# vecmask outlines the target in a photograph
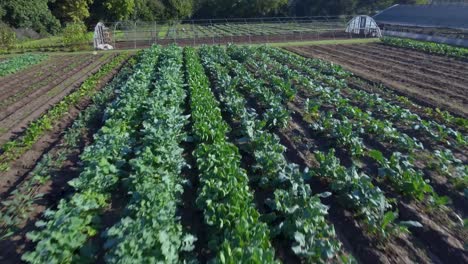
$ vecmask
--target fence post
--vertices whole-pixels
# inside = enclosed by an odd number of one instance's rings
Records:
[[[191,20],[192,37],[194,47],[196,45],[195,36],[195,31],[194,20]]]
[[[246,18],[244,18],[244,22],[246,26],[247,32],[249,39],[249,44],[252,44],[250,29],[248,24]]]
[[[210,32],[212,35],[212,44],[215,45],[215,38],[213,30],[213,26],[212,21],[213,20],[209,19],[210,27]]]
[[[116,32],[117,27],[120,22],[117,22],[114,26],[114,33],[112,37],[113,37],[113,45],[114,49],[118,48],[116,46],[116,35],[117,37]]]
[[[135,20],[134,25],[134,31],[133,29],[134,33],[134,49],[137,49],[136,33],[136,29],[137,23]]]
[[[261,22],[261,33],[264,34],[265,34],[266,39],[266,43],[269,43],[269,39],[268,35],[265,30],[266,25],[264,23],[263,18],[260,18]]]
[[[335,33],[335,28],[334,27],[330,29],[332,29],[332,32],[333,40],[336,40]],[[329,23],[328,17],[326,17],[327,23],[327,25],[329,25],[330,21]],[[328,27],[326,28],[330,28],[330,26],[326,26]]]
[[[159,32],[158,31],[158,21],[154,21],[154,42],[155,44],[158,43]]]

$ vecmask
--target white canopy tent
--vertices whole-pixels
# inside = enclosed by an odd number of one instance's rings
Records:
[[[377,24],[373,18],[365,15],[360,15],[355,17],[347,23],[347,26],[345,31],[348,33],[356,34],[368,36],[369,35],[373,37],[382,37],[382,34],[380,29]]]

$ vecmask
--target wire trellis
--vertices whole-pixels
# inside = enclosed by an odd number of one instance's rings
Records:
[[[353,17],[347,16],[339,16],[335,17],[325,16],[318,17],[280,17],[258,18],[220,19],[210,19],[167,21],[141,22],[125,21],[105,23],[112,32],[112,45],[117,49],[144,48],[156,43],[164,45],[174,43],[185,45],[215,44],[238,43],[248,44],[298,41],[353,38],[353,34],[345,32],[347,22]]]

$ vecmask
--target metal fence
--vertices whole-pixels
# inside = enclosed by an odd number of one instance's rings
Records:
[[[125,21],[105,23],[112,33],[112,44],[116,49],[145,48],[155,43],[163,45],[173,43],[181,45],[218,44],[235,43],[266,43],[311,40],[339,39],[356,37],[351,34],[345,32],[347,22],[353,17],[347,16],[340,16],[334,17],[323,16],[319,17],[273,17],[267,18],[215,19],[142,22]]]

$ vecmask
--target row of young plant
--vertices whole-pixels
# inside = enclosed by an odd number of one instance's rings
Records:
[[[335,155],[334,149],[330,149],[327,153],[317,151],[315,154],[319,164],[319,168],[311,168],[308,174],[317,177],[319,177],[330,183],[330,188],[337,196],[339,201],[343,207],[354,211],[357,218],[361,219],[365,224],[367,232],[378,237],[385,238],[395,233],[392,231],[406,231],[405,225],[411,224],[407,222],[397,223],[393,221],[397,218],[397,213],[390,210],[391,206],[384,194],[379,188],[373,185],[371,178],[363,173],[358,173],[354,166],[348,169],[340,165],[340,161]],[[248,61],[252,51],[233,51],[238,47],[230,47],[231,54],[238,59]],[[268,78],[277,72],[270,71]],[[244,53],[246,56],[240,58],[239,53]],[[252,68],[253,71],[259,71],[259,68]],[[268,77],[262,76],[263,80]]]
[[[46,153],[36,165],[26,180],[19,186],[9,194],[9,198],[1,203],[0,212],[0,239],[12,236],[25,222],[33,211],[37,200],[42,198],[42,194],[38,194],[38,190],[45,184],[56,176],[56,172],[60,170],[70,155],[81,150],[83,143],[83,139],[94,127],[98,127],[101,123],[100,119],[107,103],[113,98],[117,89],[126,82],[133,69],[136,60],[132,58],[127,66],[123,68],[115,78],[104,88],[91,98],[92,104],[81,112],[70,128],[65,131],[62,142],[58,147],[57,151]]]
[[[226,134],[230,129],[227,123],[223,120],[219,104],[210,88],[209,81],[205,73],[199,57],[194,48],[185,48],[185,64],[187,68],[187,80],[189,87],[194,139],[197,144],[194,154],[200,180],[200,186],[196,204],[204,213],[204,220],[208,227],[209,246],[214,256],[213,263],[277,263],[274,250],[270,242],[270,234],[267,226],[260,221],[260,215],[253,203],[253,196],[250,190],[248,177],[240,165],[241,156],[236,146],[226,140]]]
[[[342,90],[342,97],[345,97],[355,102],[361,102],[360,106],[365,107],[364,110],[379,114],[393,122],[400,122],[411,127],[414,132],[430,137],[431,139],[444,144],[452,144],[462,146],[466,146],[468,142],[468,136],[464,135],[460,132],[431,120],[424,120],[418,115],[406,109],[395,104],[390,103],[377,94],[360,90],[352,89],[347,86],[346,79],[350,74],[344,70],[339,66],[330,64],[316,59],[310,59],[294,55],[277,49],[265,48],[260,48],[279,62],[287,65],[291,68],[304,73],[312,77],[317,81],[331,88],[338,88]]]
[[[44,214],[45,219],[35,223],[39,230],[28,233],[28,238],[37,243],[34,250],[23,255],[22,260],[31,263],[73,263],[91,261],[92,250],[88,246],[88,240],[98,234],[100,215],[110,206],[112,193],[117,189],[122,178],[128,175],[129,160],[133,154],[138,135],[137,134],[142,125],[143,109],[140,105],[148,96],[154,73],[155,64],[160,50],[158,47],[152,47],[143,54],[134,72],[120,89],[118,98],[105,110],[105,124],[94,137],[94,143],[85,149],[80,158],[83,164],[82,170],[79,177],[69,182],[76,192],[68,199],[61,199],[56,210],[48,209]]]
[[[43,54],[25,54],[17,56],[6,60],[1,62],[0,63],[0,77],[3,77],[7,75],[15,73],[21,70],[31,66],[39,63],[48,58],[48,56]]]
[[[129,162],[133,172],[128,178],[127,185],[132,196],[126,207],[125,216],[105,232],[106,244],[106,262],[111,263],[184,263],[182,253],[193,249],[194,236],[185,235],[179,218],[176,214],[176,210],[182,203],[181,198],[184,180],[181,176],[182,167],[188,166],[183,157],[183,149],[180,145],[187,136],[184,129],[189,117],[182,114],[186,95],[184,82],[182,49],[176,46],[172,46],[161,51],[155,82],[155,86],[141,106],[143,113],[143,124],[139,134],[139,143],[136,148],[135,157]]]
[[[248,79],[250,75],[236,74],[233,78],[229,74],[230,62],[225,50],[219,47],[205,47],[201,49],[203,64],[214,80],[213,87],[217,87],[221,100],[226,107],[232,119],[240,122],[242,141],[247,143],[247,148],[254,158],[253,171],[258,178],[254,180],[259,188],[266,190],[274,190],[274,198],[265,201],[271,211],[262,218],[267,219],[272,235],[284,237],[291,241],[293,253],[308,262],[323,263],[339,258],[344,262],[350,262],[352,259],[340,255],[341,245],[335,234],[334,227],[327,222],[326,218],[328,207],[321,203],[320,198],[330,195],[326,193],[317,195],[313,195],[309,185],[305,184],[302,173],[296,164],[289,164],[284,155],[286,149],[275,134],[269,132],[254,109],[246,109],[247,102],[242,94],[238,90],[239,84]]]
[[[347,87],[344,79],[339,79],[329,75],[325,76],[321,74],[321,70],[326,71],[331,67],[323,63],[323,67],[315,71],[312,64],[318,65],[312,60],[309,63],[308,59],[298,57],[288,53],[272,49],[266,49],[265,51],[274,58],[278,60],[277,67],[286,64],[292,68],[288,72],[298,74],[303,72],[321,82],[311,82],[310,84],[318,87],[328,85],[330,86],[334,94],[333,98],[347,98],[342,95],[341,91],[345,91],[351,99],[341,100],[340,103],[353,104],[353,101],[358,103],[364,109],[354,106],[348,106],[348,112],[352,113],[351,117],[360,119],[363,125],[370,122],[369,115],[380,116],[387,120],[382,121],[375,118],[370,127],[379,128],[373,132],[384,135],[392,131],[396,138],[400,138],[397,134],[403,134],[391,127],[393,121],[401,126],[406,126],[411,132],[437,140],[438,143],[444,144],[450,148],[445,148],[436,144],[431,144],[433,149],[435,149],[434,153],[423,151],[430,159],[425,161],[425,166],[435,169],[444,176],[448,177],[454,185],[456,189],[466,190],[468,186],[468,166],[464,165],[450,150],[451,146],[456,146],[465,149],[468,141],[466,135],[431,120],[424,120],[417,115],[399,106],[389,103],[378,95],[357,90]],[[316,116],[320,106],[314,101],[311,105],[310,101],[306,109],[312,116]],[[409,152],[411,153],[416,149],[411,146],[423,146],[415,139],[409,139],[407,143],[415,143],[410,145]],[[351,127],[347,125],[347,134],[351,135]],[[342,107],[337,110],[339,112],[344,108]],[[308,83],[305,79],[304,86]],[[336,66],[332,70],[337,71]],[[354,140],[346,140],[351,143]],[[359,143],[353,145],[359,147]]]
[[[333,92],[324,88],[318,83],[306,76],[295,70],[289,70],[288,75],[282,75],[285,79],[293,79],[295,84],[307,90],[314,100],[308,100],[305,105],[305,110],[309,115],[312,129],[324,136],[334,139],[341,148],[346,150],[352,158],[358,159],[364,155],[373,158],[380,165],[379,172],[380,176],[386,178],[396,190],[410,197],[422,200],[428,195],[430,200],[441,201],[430,185],[426,182],[422,173],[416,169],[411,154],[424,148],[421,143],[394,128],[392,122],[378,120],[369,112],[364,112],[357,107],[351,105],[348,99],[341,97],[339,91]],[[394,145],[405,151],[407,156],[393,150],[387,159],[383,153],[363,143],[363,136],[376,144],[384,144],[383,148],[395,149]],[[257,63],[262,62],[270,66],[269,75],[272,71],[281,75],[280,71],[282,64],[278,63],[263,55],[252,57],[257,58]]]
[[[115,57],[108,63],[104,65],[94,74],[86,80],[83,83],[78,89],[63,98],[60,102],[55,105],[39,118],[29,124],[22,135],[18,138],[5,143],[2,147],[3,152],[0,156],[0,171],[7,171],[10,167],[10,163],[18,158],[33,146],[37,141],[42,136],[53,128],[57,121],[66,115],[71,107],[77,106],[79,102],[86,98],[92,97],[96,92],[97,94],[101,79],[108,75],[117,67],[127,60],[130,55],[126,53],[124,53]]]
[[[385,37],[381,39],[382,43],[386,45],[405,48],[429,53],[451,57],[463,59],[468,59],[468,48],[458,47],[446,44],[436,43],[434,42],[420,41],[408,39],[404,39],[391,37]]]

